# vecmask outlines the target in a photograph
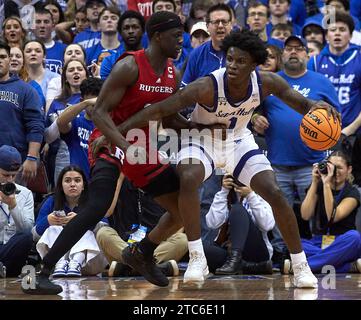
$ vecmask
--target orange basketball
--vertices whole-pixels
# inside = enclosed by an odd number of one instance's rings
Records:
[[[311,149],[320,151],[329,149],[334,146],[337,142],[341,134],[341,128],[340,121],[337,119],[335,123],[332,115],[329,120],[326,109],[317,109],[312,112],[307,113],[303,118],[300,127],[300,135],[303,142]]]

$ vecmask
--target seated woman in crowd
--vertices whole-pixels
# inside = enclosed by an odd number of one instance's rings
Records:
[[[47,198],[41,207],[33,231],[34,241],[37,241],[36,248],[42,259],[52,246],[65,225],[74,218],[87,199],[88,185],[84,173],[79,167],[70,165],[66,167],[61,171],[55,190],[54,194]],[[67,276],[77,277],[83,274],[92,275],[102,272],[107,264],[107,261],[99,248],[95,238],[94,232],[88,230],[84,236],[76,243],[68,253],[59,260],[55,267],[53,275],[58,277]],[[93,230],[97,230],[107,222],[104,218]]]
[[[341,151],[334,151],[328,158],[326,163],[314,165],[312,176],[312,182],[308,190],[305,198],[301,206],[301,215],[304,220],[308,220],[312,219],[313,234],[315,234],[311,240],[302,239],[303,248],[306,254],[309,265],[313,272],[321,272],[323,267],[327,265],[333,266],[337,272],[343,273],[352,272],[361,272],[361,237],[355,226],[355,219],[358,208],[360,204],[360,195],[356,186],[351,185],[353,180],[351,163],[347,156]],[[288,273],[292,272],[292,267],[289,260],[285,260],[284,265],[284,273]]]
[[[227,275],[244,273],[249,274],[263,274],[272,273],[272,262],[270,261],[273,251],[272,247],[268,239],[267,232],[274,228],[275,222],[270,205],[248,187],[236,184],[234,179],[229,173],[223,177],[222,188],[215,196],[209,211],[206,216],[206,222],[209,228],[216,229],[222,227],[217,238],[216,242],[212,245],[205,244],[204,249],[210,271],[216,274],[225,274]]]

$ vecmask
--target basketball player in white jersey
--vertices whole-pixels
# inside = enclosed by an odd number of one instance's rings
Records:
[[[197,103],[191,117],[191,121],[206,125],[218,123],[226,125],[229,130],[225,141],[220,138],[211,136],[203,141],[199,140],[182,147],[179,153],[177,169],[180,179],[181,190],[178,204],[189,243],[190,260],[184,276],[184,282],[203,281],[208,273],[207,261],[204,255],[200,231],[200,205],[198,195],[198,188],[212,173],[216,167],[222,167],[242,183],[251,188],[271,205],[279,228],[291,254],[295,286],[301,288],[317,288],[317,279],[310,270],[301,243],[297,224],[294,212],[285,199],[276,182],[274,173],[268,160],[259,149],[252,134],[247,128],[254,110],[266,96],[273,94],[279,98],[299,113],[304,114],[315,108],[323,108],[335,117],[339,117],[337,111],[325,102],[315,102],[307,99],[293,89],[280,77],[273,73],[256,71],[256,67],[266,61],[267,53],[264,43],[253,33],[246,30],[233,32],[223,40],[223,49],[226,53],[226,67],[215,71],[210,75],[193,82],[167,99],[147,107],[118,127],[121,132],[126,132],[132,128],[141,128],[148,125],[148,121],[161,119],[177,112],[190,105]],[[285,138],[285,143],[293,143]]]

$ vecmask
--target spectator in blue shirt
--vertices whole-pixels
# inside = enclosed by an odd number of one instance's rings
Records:
[[[81,45],[85,49],[86,49],[99,43],[100,41],[101,33],[99,30],[98,22],[99,22],[98,18],[100,13],[106,6],[105,2],[102,0],[91,0],[86,2],[85,7],[87,20],[89,21],[90,27],[79,33],[75,37],[73,43],[77,43]]]
[[[77,214],[82,205],[86,202],[88,194],[88,185],[83,171],[77,166],[70,165],[64,168],[61,172],[58,179],[54,194],[47,198],[41,207],[33,231],[33,235],[34,239],[37,243],[36,248],[42,258],[50,249],[65,225],[67,225]],[[54,270],[53,276],[62,277],[66,276],[71,277],[79,277],[84,273],[94,275],[102,271],[107,263],[105,258],[98,246],[93,231],[88,230],[83,236],[57,263]],[[99,222],[98,227],[99,227],[108,220],[103,220],[103,222]]]
[[[120,12],[117,8],[113,7],[109,7],[102,10],[99,16],[99,28],[101,32],[101,37],[99,43],[93,46],[86,49],[86,62],[88,66],[98,62],[98,57],[104,52],[116,53],[122,50],[122,46],[119,40],[119,35],[117,29],[118,21],[120,17]]]
[[[75,37],[75,36],[82,32],[89,27],[89,21],[87,20],[86,13],[86,8],[82,7],[76,10],[74,19],[69,21],[68,20],[60,23],[55,26],[55,31],[57,36],[59,40],[66,44],[72,44]]]
[[[21,80],[16,76],[10,76],[9,72],[10,56],[10,47],[6,44],[0,41],[0,106],[0,145],[11,143],[21,153],[23,164],[23,175],[24,179],[35,178],[37,170],[37,161],[41,144],[43,140],[44,128],[44,115],[39,98],[35,90],[28,84]]]
[[[70,156],[70,163],[77,165],[82,168],[82,169],[89,180],[90,170],[88,159],[88,142],[90,135],[94,129],[94,125],[91,118],[92,109],[96,101],[96,98],[99,94],[103,81],[98,78],[89,77],[91,78],[83,80],[80,86],[81,98],[81,102],[68,108],[61,114],[57,120],[57,125],[61,134],[61,137],[67,144]]]
[[[222,4],[216,4],[207,10],[207,25],[211,40],[205,43],[191,52],[182,80],[182,85],[184,86],[199,78],[225,66],[225,53],[220,49],[223,39],[232,31],[232,12],[229,6]]]
[[[47,168],[50,179],[56,183],[59,173],[64,167],[70,163],[68,147],[65,142],[59,139],[59,130],[55,120],[56,120],[63,111],[68,107],[80,102],[80,85],[84,79],[88,78],[88,71],[84,64],[77,60],[70,60],[65,64],[61,80],[62,88],[62,93],[52,103],[46,117],[46,122],[45,139],[48,144],[49,142],[48,161],[47,159],[48,168]]]
[[[338,94],[338,99],[341,106],[342,126],[342,133],[348,136],[354,132],[361,133],[361,128],[357,123],[357,119],[361,111],[361,53],[359,47],[350,43],[351,38],[354,27],[353,19],[346,13],[337,11],[335,17],[335,23],[330,25],[326,32],[326,38],[328,43],[318,56],[313,57],[308,64],[309,69],[323,74],[332,82]]]
[[[65,46],[62,42],[55,41],[52,38],[52,33],[54,30],[54,25],[53,18],[51,12],[44,8],[40,9],[37,9],[35,15],[35,31],[34,31],[36,39],[44,44],[46,49],[46,53],[45,54],[46,58],[45,60],[46,68],[53,72],[60,74],[63,63],[63,57]]]
[[[300,35],[300,26],[296,24],[292,21],[292,19],[289,14],[290,9],[291,5],[291,0],[269,0],[268,3],[269,8],[270,12],[270,25],[274,27],[276,25],[280,23],[288,24],[292,27],[293,31],[293,34]]]
[[[117,60],[123,52],[128,51],[136,51],[142,49],[142,38],[145,31],[145,21],[142,15],[138,12],[129,10],[123,13],[120,18],[118,22],[118,31],[121,36],[123,40],[122,45],[124,48],[104,59],[101,65],[100,72],[100,76],[103,80],[107,78]]]

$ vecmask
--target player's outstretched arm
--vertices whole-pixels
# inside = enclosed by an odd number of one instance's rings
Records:
[[[112,71],[103,85],[94,108],[92,116],[93,121],[96,127],[101,131],[108,141],[125,150],[129,147],[129,144],[119,131],[111,118],[109,113],[116,107],[118,106],[126,91],[128,86],[132,86],[137,81],[138,75],[138,67],[133,57],[132,56],[128,56],[116,63]]]
[[[278,97],[285,103],[296,111],[304,115],[310,111],[319,108],[327,110],[329,116],[333,115],[334,119],[339,118],[340,120],[340,116],[336,109],[325,101],[314,101],[306,98],[295,90],[293,90],[283,78],[276,74],[268,72],[260,72],[263,86],[263,96],[265,97],[272,94]]]
[[[208,104],[211,100],[213,103],[213,85],[212,80],[208,77],[204,77],[193,82],[166,99],[149,106],[137,113],[120,125],[118,128],[120,132],[124,133],[133,128],[141,128],[147,126],[150,121],[156,121],[176,113],[186,107],[196,103]]]

